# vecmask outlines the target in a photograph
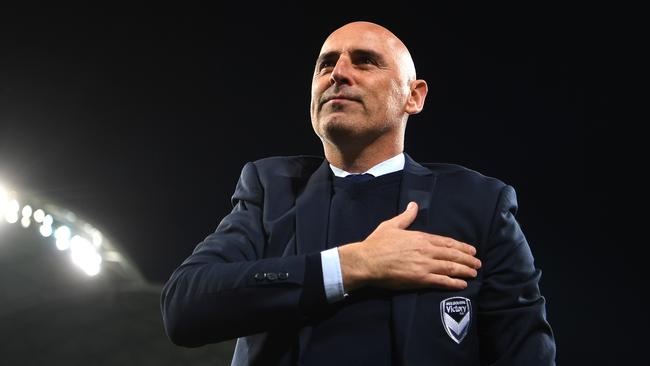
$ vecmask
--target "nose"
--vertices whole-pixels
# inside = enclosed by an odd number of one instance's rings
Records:
[[[330,82],[333,84],[351,84],[352,79],[351,76],[352,66],[349,58],[342,54],[338,59],[333,70],[330,75]]]

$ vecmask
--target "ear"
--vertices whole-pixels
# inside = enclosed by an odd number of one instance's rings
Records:
[[[410,94],[405,107],[405,111],[410,115],[419,113],[423,108],[425,100],[428,90],[427,84],[425,80],[415,80],[410,83]]]

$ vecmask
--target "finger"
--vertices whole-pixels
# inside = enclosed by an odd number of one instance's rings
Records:
[[[453,262],[457,263],[476,269],[480,268],[482,263],[479,259],[455,248],[448,248],[444,247],[432,246],[431,249],[431,258],[439,260],[444,260]]]
[[[438,260],[434,259],[430,264],[429,271],[431,273],[445,275],[454,277],[473,278],[477,276],[477,270],[465,265],[450,261],[442,260]]]
[[[405,211],[389,220],[387,222],[393,226],[397,227],[401,229],[405,229],[414,221],[417,216],[418,210],[418,206],[416,202],[410,201],[405,210]]]
[[[426,234],[430,242],[435,245],[441,247],[452,248],[456,249],[473,256],[476,254],[476,250],[474,246],[456,240],[452,238],[434,234],[424,233]]]
[[[467,282],[463,280],[443,275],[435,274],[432,273],[427,276],[427,283],[432,286],[436,286],[451,289],[456,289],[461,290],[467,288]]]

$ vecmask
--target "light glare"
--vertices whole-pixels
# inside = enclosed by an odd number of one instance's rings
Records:
[[[70,246],[70,241],[71,231],[69,227],[62,225],[56,229],[54,235],[56,239],[56,245],[57,249],[62,251],[67,250]]]
[[[33,216],[35,221],[39,223],[43,222],[43,221],[45,217],[45,213],[42,209],[38,209],[34,212]]]
[[[5,208],[5,217],[7,222],[11,224],[17,223],[18,219],[18,212],[20,208],[20,206],[17,200],[14,199],[9,201]]]
[[[29,205],[25,205],[22,210],[22,214],[23,218],[28,218],[32,215],[32,211],[33,211],[31,206]]]
[[[84,271],[88,276],[94,276],[99,273],[102,260],[101,255],[96,250],[90,241],[76,234],[70,241],[71,257],[72,261]]]
[[[43,225],[51,226],[53,222],[53,217],[49,214],[45,216],[43,220]]]
[[[7,207],[8,201],[8,195],[6,190],[1,185],[0,188],[0,219],[4,216],[6,205]]]
[[[103,237],[100,231],[98,230],[94,230],[92,234],[92,241],[94,246],[97,247],[97,248],[101,246],[103,239]]]
[[[101,270],[101,265],[104,259],[100,251],[106,251],[102,246],[104,239],[102,233],[87,223],[82,229],[79,225],[71,224],[77,220],[76,216],[71,212],[54,209],[55,219],[52,214],[48,214],[42,209],[33,207],[26,204],[23,208],[16,198],[24,198],[0,185],[0,223],[5,220],[12,224],[19,222],[25,228],[29,228],[33,222],[43,237],[55,236],[57,249],[61,251],[70,250],[71,261],[89,276],[96,276]],[[113,252],[108,258],[121,261],[121,255],[117,252]],[[73,234],[73,230],[81,230],[88,238]],[[73,225],[72,228],[66,225],[62,225],[63,222]],[[58,228],[54,228],[55,220]]]
[[[18,220],[18,216],[16,212],[6,212],[5,214],[5,218],[8,223],[13,224],[17,222]]]
[[[44,237],[48,237],[52,235],[52,227],[53,226],[44,224],[40,226],[39,230],[40,234]]]

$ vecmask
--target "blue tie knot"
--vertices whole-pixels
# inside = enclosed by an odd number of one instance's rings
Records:
[[[371,174],[367,173],[362,173],[364,174],[351,174],[345,177],[343,177],[347,180],[354,182],[362,182],[370,180],[374,178],[375,177]]]

